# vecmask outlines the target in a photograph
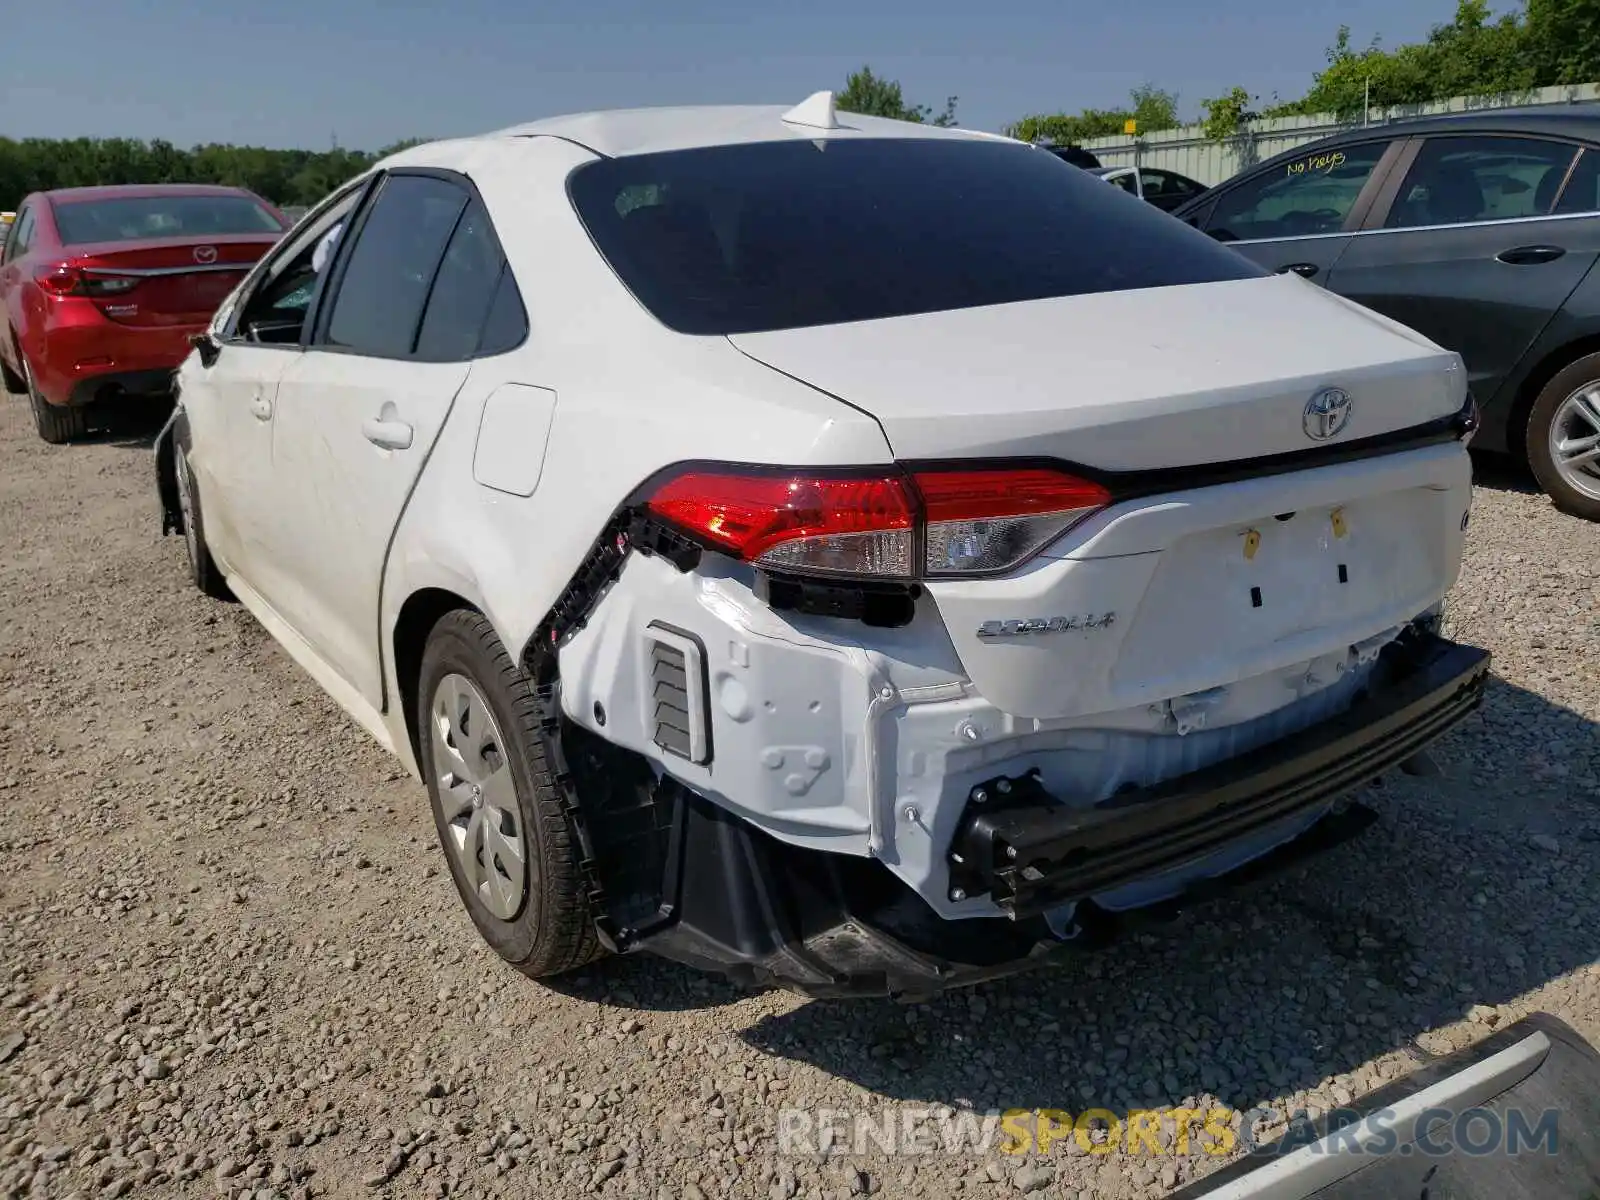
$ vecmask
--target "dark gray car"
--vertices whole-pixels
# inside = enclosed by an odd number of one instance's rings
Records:
[[[1600,104],[1449,116],[1364,128],[1297,148],[1237,175],[1178,208],[1174,213],[1269,269],[1299,274],[1396,320],[1461,354],[1485,419],[1473,445],[1524,457],[1559,508],[1600,521],[1600,273],[1592,270],[1600,253]]]

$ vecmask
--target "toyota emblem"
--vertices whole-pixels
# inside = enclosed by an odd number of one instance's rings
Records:
[[[205,245],[194,247],[193,256],[196,262],[203,265],[213,263],[217,260],[218,252],[216,246]]]
[[[1349,395],[1341,389],[1329,387],[1321,390],[1314,394],[1306,404],[1303,414],[1303,430],[1310,439],[1321,441],[1335,437],[1347,427],[1353,410],[1353,403]]]

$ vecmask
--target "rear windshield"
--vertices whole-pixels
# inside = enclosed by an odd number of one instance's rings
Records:
[[[642,304],[671,329],[690,334],[733,334],[830,324],[1064,296],[1256,277],[1265,273],[1240,255],[1185,224],[1047,153],[1012,143],[930,138],[779,141],[597,160],[574,171],[568,180],[571,199],[603,257]]]
[[[276,217],[259,202],[247,196],[225,195],[170,195],[55,202],[53,207],[57,228],[64,245],[168,237],[211,237],[234,234],[278,233],[284,228]]]

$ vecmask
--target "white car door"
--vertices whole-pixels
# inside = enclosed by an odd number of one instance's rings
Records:
[[[273,462],[285,492],[272,551],[284,586],[268,600],[325,663],[377,708],[383,703],[379,624],[380,589],[388,547],[414,483],[469,372],[505,261],[482,206],[465,180],[440,173],[397,171],[386,176],[352,228],[334,264],[329,296],[310,344],[281,379],[273,425]]]
[[[267,347],[238,343],[223,343],[211,367],[195,362],[185,368],[181,386],[190,434],[189,465],[201,498],[208,548],[226,575],[239,575],[255,587],[272,509],[265,492],[271,487],[271,412],[279,378],[295,356],[293,347]]]
[[[200,493],[208,547],[224,571],[266,596],[278,589],[273,578],[274,562],[270,549],[281,499],[272,459],[272,423],[280,378],[301,353],[301,333],[322,279],[310,264],[318,242],[353,209],[365,185],[356,185],[332,196],[306,230],[272,250],[238,295],[225,304],[213,326],[214,355],[189,357],[184,366],[180,384],[190,432],[190,465]]]

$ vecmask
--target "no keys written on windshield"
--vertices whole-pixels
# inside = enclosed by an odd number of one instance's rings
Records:
[[[1341,150],[1328,153],[1320,154],[1292,162],[1286,166],[1286,175],[1290,177],[1307,174],[1330,174],[1346,162],[1346,156]]]

